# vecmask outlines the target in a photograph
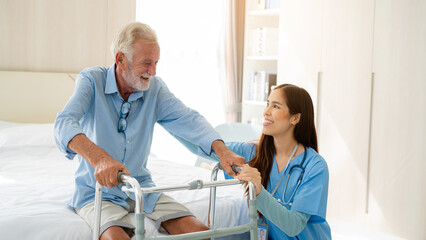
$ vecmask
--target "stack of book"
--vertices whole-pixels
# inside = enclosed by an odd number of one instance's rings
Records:
[[[272,88],[277,85],[276,84],[277,75],[278,74],[269,72],[263,71],[252,71],[250,72],[249,81],[249,93],[248,100],[251,101],[265,101],[267,100]]]

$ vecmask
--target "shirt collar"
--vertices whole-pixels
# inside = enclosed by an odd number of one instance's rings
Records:
[[[105,94],[112,94],[116,93],[119,94],[118,88],[117,85],[115,73],[116,66],[115,62],[113,65],[109,67],[107,74],[106,84],[105,89]],[[133,92],[129,97],[128,101],[134,101],[140,98],[143,98],[144,94],[144,91],[136,91],[138,92]]]

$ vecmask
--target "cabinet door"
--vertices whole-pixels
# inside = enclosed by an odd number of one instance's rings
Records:
[[[291,83],[304,88],[309,92],[314,103],[315,109],[317,109],[317,86],[318,72],[320,72],[321,48],[322,12],[323,2],[317,0],[301,1],[285,0],[281,2],[280,14],[279,47],[278,74],[277,84]]]
[[[361,222],[365,212],[367,185],[370,112],[372,57],[373,35],[374,1],[366,0],[324,0],[323,36],[321,68],[323,73],[320,88],[320,117],[318,126],[319,134],[319,151],[324,157],[328,164],[330,172],[328,211],[328,216],[351,222]]]
[[[426,156],[425,145],[426,141],[426,1],[400,0],[393,1],[381,0],[376,0],[373,70],[375,74],[373,93],[372,135],[371,152],[371,176],[369,206],[369,212],[373,222],[379,224],[380,229],[408,239],[426,239],[426,186]]]

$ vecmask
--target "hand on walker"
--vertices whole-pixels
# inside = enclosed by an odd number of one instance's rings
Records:
[[[128,171],[125,166],[116,160],[109,156],[100,160],[99,160],[95,166],[93,166],[95,170],[94,173],[95,178],[99,183],[100,185],[109,187],[110,188],[114,187],[121,184],[121,183],[118,182],[118,172],[120,171],[128,175],[130,175]]]
[[[220,158],[220,162],[226,174],[230,175],[235,178],[237,175],[232,169],[232,165],[242,166],[245,162],[245,158],[229,150],[230,151],[225,154],[223,154]]]
[[[243,181],[247,181],[252,182],[255,187],[256,191],[256,195],[258,195],[261,191],[262,189],[261,178],[262,180],[261,175],[257,168],[250,167],[248,164],[244,164],[242,168],[242,171],[238,174],[236,178],[239,180]]]
[[[242,166],[245,162],[245,158],[233,152],[228,148],[226,146],[222,140],[215,140],[212,144],[212,148],[216,153],[220,160],[220,163],[225,171],[225,173],[235,178],[236,174],[232,169],[232,165]]]

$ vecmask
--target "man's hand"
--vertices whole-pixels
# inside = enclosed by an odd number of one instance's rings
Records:
[[[77,135],[69,142],[68,147],[75,152],[80,155],[87,161],[91,164],[94,169],[94,174],[95,178],[102,186],[106,186],[111,188],[120,184],[118,181],[118,172],[121,171],[126,174],[130,175],[128,171],[125,166],[116,160],[111,157],[108,153],[88,139],[84,134]]]
[[[220,140],[217,140],[212,143],[212,147],[218,156],[220,160],[220,162],[225,171],[225,173],[234,177],[236,176],[235,172],[232,170],[231,166],[233,165],[242,166],[245,162],[245,158],[235,153],[228,149],[224,143]]]
[[[118,172],[122,172],[128,175],[130,175],[128,171],[124,165],[119,162],[108,155],[106,156],[95,163],[91,163],[94,168],[95,169],[94,174],[95,179],[99,182],[100,185],[109,187],[110,188],[122,184],[118,182]]]

